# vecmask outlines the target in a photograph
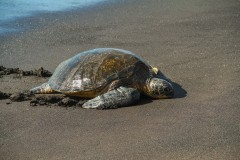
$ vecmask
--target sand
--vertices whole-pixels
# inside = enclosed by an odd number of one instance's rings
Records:
[[[33,27],[29,31],[4,37],[2,36],[0,42],[0,65],[30,70],[36,68],[43,67],[51,71],[62,61],[82,51],[100,47],[114,47],[129,50],[140,55],[150,63],[158,68],[175,83],[176,93],[174,99],[156,100],[145,99],[135,106],[111,110],[87,110],[79,108],[49,107],[44,106],[36,107],[31,107],[28,102],[17,102],[7,105],[7,100],[0,100],[0,159],[105,159],[207,159],[237,160],[240,156],[240,121],[239,117],[240,111],[240,87],[239,83],[240,79],[240,2],[236,0],[227,1],[223,0],[216,1],[212,0],[171,0],[152,1],[136,0],[130,0],[113,3],[107,3],[90,9],[52,14],[45,14],[38,17],[17,22],[13,25],[29,25],[30,22]],[[47,78],[31,77],[14,78],[10,76],[0,77],[0,91],[11,92],[25,90],[47,81]]]

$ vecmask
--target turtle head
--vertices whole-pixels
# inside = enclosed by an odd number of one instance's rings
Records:
[[[146,86],[147,84],[147,89],[146,94],[152,98],[160,99],[161,98],[172,98],[174,94],[174,92],[173,88],[171,84],[165,80],[158,78],[150,78],[152,79],[148,80]]]

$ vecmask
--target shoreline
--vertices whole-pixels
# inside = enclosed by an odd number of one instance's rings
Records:
[[[97,4],[91,4],[87,6],[82,6],[59,10],[57,11],[39,11],[22,17],[18,17],[13,19],[5,20],[1,23],[3,29],[4,29],[8,30],[9,26],[12,31],[0,32],[0,38],[5,37],[17,35],[21,33],[23,34],[32,30],[42,29],[40,28],[44,26],[44,25],[52,23],[53,19],[58,19],[60,20],[62,16],[66,15],[75,14],[81,14],[85,12],[91,12],[95,9],[98,8],[102,8],[105,6],[113,4],[117,4],[119,0],[109,1],[111,0],[106,0],[101,2],[97,2]],[[21,28],[17,27],[21,26]]]
[[[170,2],[166,0],[160,1],[130,0],[128,1],[121,1],[97,7],[93,10],[79,11],[46,16],[47,20],[43,20],[42,26],[27,32],[0,38],[0,65],[27,70],[31,70],[42,67],[53,72],[57,65],[64,60],[78,53],[89,49],[106,47],[119,48],[131,51],[139,55],[151,65],[160,68],[158,69],[180,87],[176,88],[176,95],[173,99],[155,100],[143,100],[138,105],[119,109],[102,111],[96,110],[87,110],[79,108],[66,108],[55,106],[30,107],[29,102],[13,103],[8,105],[6,100],[0,101],[0,159],[117,159],[217,159],[222,160],[240,158],[239,151],[240,147],[239,124],[240,102],[239,98],[240,90],[239,86],[240,76],[239,54],[240,50],[240,1],[227,2],[223,0],[216,2],[212,0],[190,0],[182,1],[174,0]],[[47,78],[33,77],[14,78],[10,75],[0,78],[0,91],[11,93],[29,89],[47,81]],[[182,96],[184,91],[188,92],[186,96]]]

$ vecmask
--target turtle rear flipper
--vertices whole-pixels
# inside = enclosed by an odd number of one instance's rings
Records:
[[[34,94],[44,94],[53,93],[56,91],[53,91],[51,87],[50,87],[48,83],[43,83],[43,84],[37,87],[31,89],[30,92]]]
[[[88,109],[92,108],[101,109],[106,109],[117,108],[131,105],[135,103],[140,99],[140,95],[139,91],[133,88],[119,87],[119,88],[112,90],[106,93],[88,101],[85,103],[84,103],[82,107]]]

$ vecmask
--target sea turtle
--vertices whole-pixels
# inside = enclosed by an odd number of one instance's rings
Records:
[[[40,94],[58,92],[72,96],[78,96],[84,98],[91,98],[83,104],[82,108],[96,108],[100,109],[113,108],[130,105],[136,102],[140,99],[140,92],[154,99],[163,98],[169,98],[173,97],[174,91],[170,82],[158,69],[151,66],[139,56],[129,51],[112,48],[98,48],[80,53],[69,59],[59,64],[52,76],[47,83],[45,83],[40,86],[31,89],[31,92],[35,94],[40,93]]]

